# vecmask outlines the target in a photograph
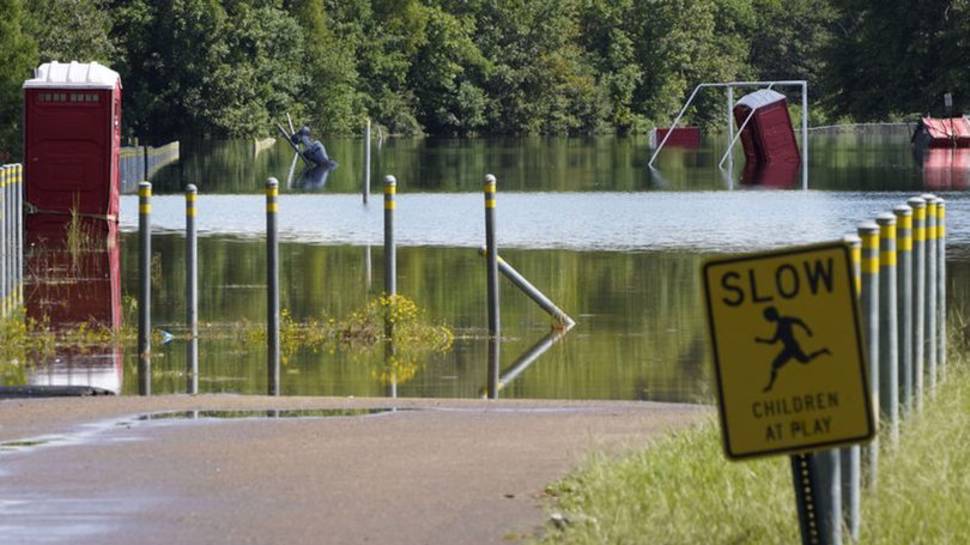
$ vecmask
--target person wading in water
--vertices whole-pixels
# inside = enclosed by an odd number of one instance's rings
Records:
[[[768,344],[783,343],[783,350],[773,359],[770,380],[762,392],[767,392],[771,390],[775,382],[779,369],[791,360],[794,359],[803,364],[807,364],[818,356],[831,353],[827,347],[807,355],[803,351],[794,335],[794,325],[798,325],[805,330],[809,337],[813,336],[811,329],[799,318],[780,315],[775,307],[769,306],[764,310],[763,315],[766,320],[776,324],[776,330],[773,337],[769,339],[758,337],[754,338],[756,342]]]

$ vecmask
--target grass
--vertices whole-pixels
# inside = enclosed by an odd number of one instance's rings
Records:
[[[552,525],[540,541],[544,544],[791,544],[800,542],[788,457],[783,456],[747,462],[727,462],[722,452],[717,422],[712,418],[698,426],[672,434],[643,449],[615,458],[595,455],[573,474],[550,487],[547,492],[556,498],[556,508],[569,522]],[[889,438],[883,436],[878,487],[863,491],[861,545],[917,544],[952,545],[967,543],[970,532],[970,401],[970,361],[964,328],[958,325],[959,335],[951,336],[946,380],[921,413],[904,420],[899,445],[891,448]],[[851,542],[845,533],[844,542]]]

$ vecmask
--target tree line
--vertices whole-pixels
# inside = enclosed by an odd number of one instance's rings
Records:
[[[19,147],[20,85],[42,61],[96,60],[117,70],[124,80],[126,133],[154,142],[187,135],[220,138],[269,134],[286,111],[325,134],[356,134],[367,117],[391,133],[440,135],[632,133],[668,124],[694,86],[701,81],[808,79],[814,122],[885,120],[925,112],[942,105],[941,94],[953,91],[957,107],[968,102],[970,82],[965,76],[970,57],[970,3],[953,0],[568,0],[0,0],[0,150]],[[706,124],[720,119],[724,97],[709,92],[690,113],[692,122]]]

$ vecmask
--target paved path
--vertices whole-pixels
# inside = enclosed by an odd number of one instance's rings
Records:
[[[34,543],[178,545],[205,544],[501,544],[535,532],[544,522],[543,487],[565,474],[590,451],[640,445],[652,437],[710,414],[708,409],[683,405],[646,403],[437,400],[394,400],[398,411],[337,417],[211,420],[167,419],[143,421],[132,416],[162,411],[220,409],[357,409],[390,407],[387,399],[279,398],[228,396],[164,396],[142,399],[134,397],[0,401],[0,533],[5,544]],[[41,444],[22,447],[15,441],[41,436]]]

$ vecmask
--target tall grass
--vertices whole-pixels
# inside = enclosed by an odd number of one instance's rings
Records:
[[[800,542],[788,457],[778,457],[746,462],[727,462],[723,455],[716,421],[712,418],[698,426],[668,436],[643,449],[618,458],[596,455],[572,475],[550,487],[548,492],[557,498],[555,507],[569,522],[560,528],[552,525],[540,542],[550,544],[792,544]],[[956,545],[970,542],[970,378],[964,321],[955,316],[950,352],[946,380],[922,412],[904,420],[899,444],[893,448],[888,436],[883,438],[878,485],[873,490],[864,490],[861,544],[886,545],[911,544]]]

